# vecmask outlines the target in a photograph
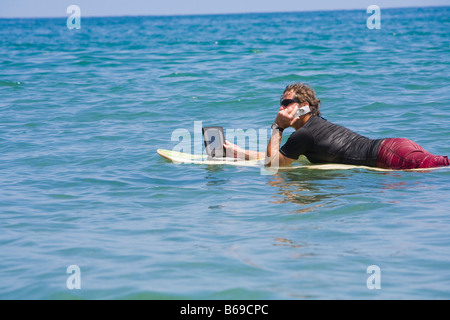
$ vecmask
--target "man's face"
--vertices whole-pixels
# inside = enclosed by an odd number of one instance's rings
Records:
[[[289,91],[283,94],[283,100],[293,100],[295,99],[295,95],[293,91]],[[287,106],[282,106],[283,108],[288,110],[289,111],[293,109],[291,108],[294,108],[300,105],[296,102],[293,102]]]
[[[286,100],[292,100],[292,101],[284,103],[280,107],[280,111],[282,110],[287,112],[288,113],[295,112],[304,104],[308,105],[306,104],[308,103],[302,103],[299,101],[293,101],[297,99],[295,99],[295,95],[294,91],[289,91],[285,93],[284,93],[282,97],[282,102]],[[299,123],[301,117],[296,117],[291,120],[290,125],[291,126],[295,127],[297,123]],[[288,103],[287,105],[285,104]]]

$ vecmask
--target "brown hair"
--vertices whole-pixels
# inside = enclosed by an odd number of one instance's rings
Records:
[[[315,91],[308,85],[300,82],[298,83],[291,84],[286,87],[284,93],[292,91],[294,92],[294,99],[298,100],[302,102],[308,102],[312,114],[320,116],[321,115],[320,108],[320,100],[316,98]]]

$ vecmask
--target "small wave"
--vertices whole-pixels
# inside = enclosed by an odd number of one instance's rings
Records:
[[[22,85],[23,85],[23,83],[19,81],[0,81],[0,88],[1,86],[10,87],[18,87]]]
[[[194,73],[186,73],[174,72],[168,75],[164,75],[159,78],[164,78],[181,77],[199,77],[199,75]]]

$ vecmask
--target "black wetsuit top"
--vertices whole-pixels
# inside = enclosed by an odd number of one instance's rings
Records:
[[[303,127],[297,130],[290,136],[285,145],[281,147],[280,152],[285,156],[292,159],[298,159],[300,155],[305,155],[311,163],[334,163],[369,166],[376,167],[378,154],[380,146],[384,139],[372,140],[356,133],[344,127],[332,123],[319,116],[312,116]]]

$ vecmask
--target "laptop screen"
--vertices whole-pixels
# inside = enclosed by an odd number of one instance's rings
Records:
[[[223,127],[204,127],[202,129],[204,140],[206,152],[210,157],[225,157],[223,146],[225,140],[224,138]]]

